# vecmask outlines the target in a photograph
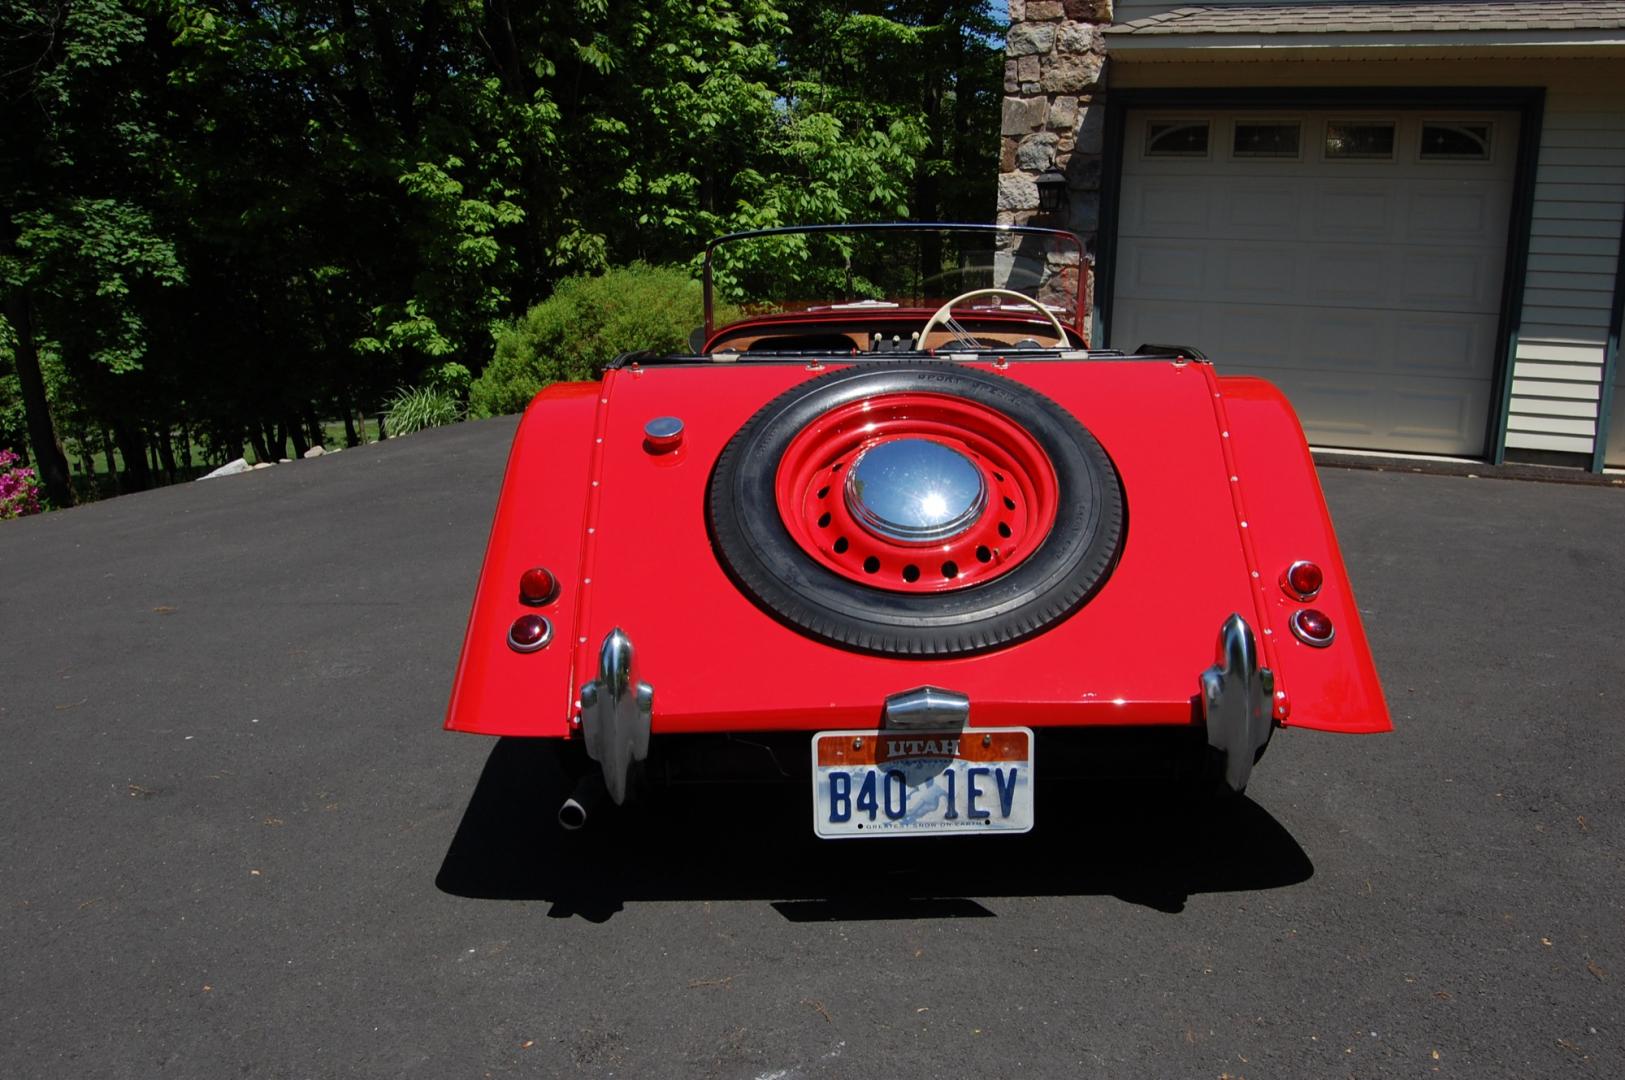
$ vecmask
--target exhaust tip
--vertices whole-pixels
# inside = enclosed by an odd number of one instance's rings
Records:
[[[585,806],[573,797],[565,800],[558,810],[557,818],[559,826],[567,831],[576,831],[581,829],[585,826],[587,819],[587,811]]]

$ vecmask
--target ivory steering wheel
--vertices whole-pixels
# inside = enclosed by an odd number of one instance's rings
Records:
[[[923,349],[930,334],[941,324],[951,323],[952,309],[976,297],[993,296],[1013,298],[1038,311],[1049,321],[1055,332],[1060,347],[1064,348],[1071,344],[1064,327],[1048,308],[1032,297],[1011,289],[990,287],[971,290],[951,299],[945,303],[928,319],[919,335],[919,347]]]

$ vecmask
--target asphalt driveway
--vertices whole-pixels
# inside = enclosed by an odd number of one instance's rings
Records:
[[[823,845],[810,841],[799,787],[740,810],[724,790],[626,819],[584,846],[539,827],[552,812],[528,747],[438,730],[513,420],[474,423],[223,480],[187,485],[0,526],[0,1075],[8,1077],[666,1075],[781,1078],[835,1076],[1621,1076],[1625,1064],[1625,493],[1616,489],[1329,469],[1322,474],[1399,730],[1364,739],[1292,731],[1276,739],[1235,811],[1197,823],[1100,795],[1051,796],[1033,836],[958,846]]]

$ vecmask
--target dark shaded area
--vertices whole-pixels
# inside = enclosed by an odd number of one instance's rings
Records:
[[[554,756],[543,741],[506,738],[494,746],[436,878],[440,890],[469,898],[550,901],[552,916],[607,920],[631,901],[752,899],[782,901],[774,907],[792,921],[985,917],[992,913],[962,896],[1111,895],[1164,912],[1178,913],[1195,893],[1276,888],[1306,881],[1313,875],[1312,861],[1270,813],[1246,798],[1212,803],[1192,800],[1170,787],[1119,788],[1037,779],[1037,828],[1027,836],[821,841],[812,836],[808,794],[803,784],[682,784],[656,789],[641,801],[599,814],[581,832],[565,833],[555,823],[556,810],[570,788]]]

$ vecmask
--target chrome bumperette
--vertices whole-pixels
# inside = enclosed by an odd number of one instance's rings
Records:
[[[634,645],[618,626],[605,637],[599,652],[599,676],[583,685],[581,693],[582,729],[586,752],[601,766],[607,791],[617,806],[626,803],[631,765],[646,758],[650,740],[653,687],[636,679]]]
[[[890,729],[940,730],[964,727],[968,722],[970,703],[968,696],[960,693],[931,686],[923,686],[888,696],[883,707],[883,727]]]
[[[1233,614],[1224,621],[1218,636],[1216,663],[1200,674],[1201,700],[1209,745],[1224,754],[1224,783],[1234,791],[1244,791],[1253,765],[1272,735],[1273,675],[1261,665],[1257,642],[1247,622],[1238,614]]]
[[[876,444],[859,454],[849,468],[844,487],[846,507],[863,527],[882,537],[905,543],[934,543],[961,533],[980,517],[987,504],[988,495],[982,471],[965,455],[942,443],[927,438],[902,438]]]

